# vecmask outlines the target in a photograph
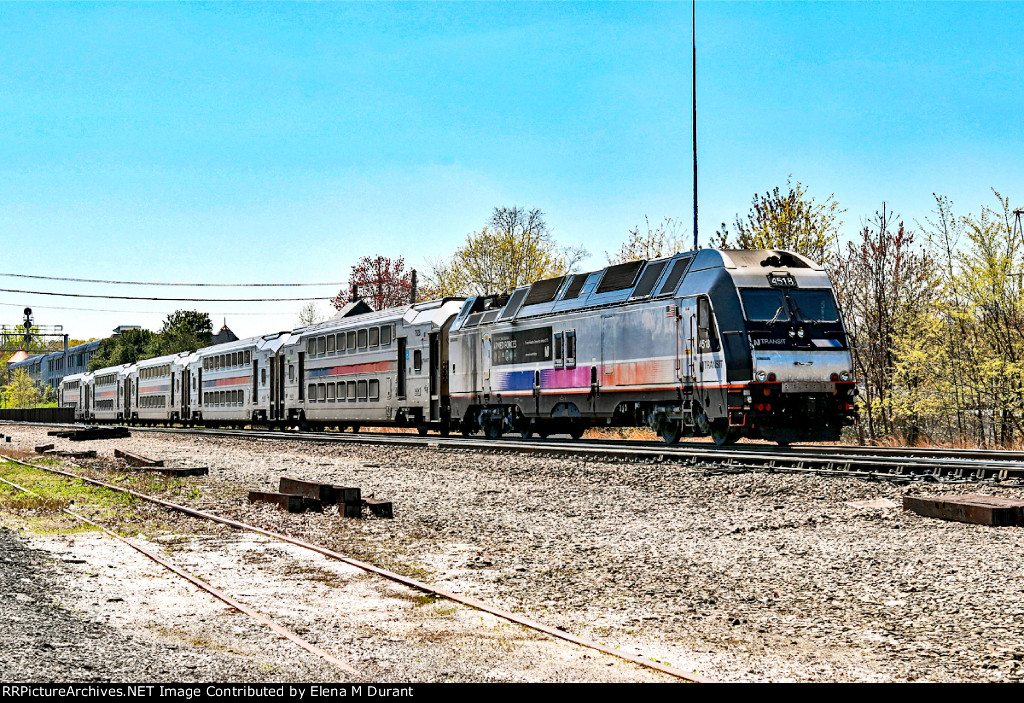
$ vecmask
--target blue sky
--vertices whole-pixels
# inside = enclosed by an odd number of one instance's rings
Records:
[[[404,255],[408,264],[424,270],[428,258],[447,255],[500,204],[542,209],[558,240],[589,248],[596,269],[642,218],[678,217],[691,229],[690,4],[682,3],[233,4],[0,4],[0,272],[131,280],[234,282],[344,281],[359,255]],[[752,195],[797,178],[820,200],[834,192],[850,234],[885,201],[909,222],[929,216],[933,192],[948,195],[964,213],[994,202],[990,188],[1024,201],[1024,42],[1024,3],[850,2],[697,2],[701,239],[748,208]],[[175,307],[198,307],[244,336],[292,327],[302,303],[196,305],[54,298],[0,292],[0,321],[13,324],[22,306],[35,306],[39,323],[61,324],[76,337],[103,336],[119,323],[155,327]],[[0,288],[169,296],[168,289],[50,284],[0,277]],[[252,289],[172,289],[196,296],[245,297]],[[127,312],[47,311],[45,306],[100,308]],[[328,289],[294,289],[281,295],[333,293]]]

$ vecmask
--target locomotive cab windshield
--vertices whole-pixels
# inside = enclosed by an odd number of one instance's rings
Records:
[[[766,322],[770,324],[791,321],[812,323],[816,322],[835,323],[839,321],[839,314],[831,291],[827,289],[813,289],[747,288],[740,291],[747,320],[753,322]]]

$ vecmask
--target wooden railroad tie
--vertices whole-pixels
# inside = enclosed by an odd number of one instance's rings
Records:
[[[393,518],[393,507],[391,501],[377,500],[371,498],[363,499],[360,488],[343,486],[282,476],[279,481],[279,492],[253,491],[249,493],[249,503],[264,502],[275,504],[292,512],[300,512],[311,509],[320,512],[325,505],[337,505],[342,516],[350,518],[361,518],[364,506],[374,515],[381,518]]]
[[[114,448],[114,456],[125,460],[130,465],[138,467],[164,467],[164,461],[152,459],[147,457],[124,450]]]
[[[121,428],[86,428],[84,429],[54,432],[51,436],[65,438],[71,441],[84,441],[104,439],[109,439],[126,438],[131,437],[131,433],[127,429]]]
[[[283,494],[295,494],[319,500],[322,505],[338,505],[340,513],[345,517],[361,518],[362,501],[360,488],[356,487],[347,487],[286,477],[281,477],[279,483],[279,491]]]
[[[393,509],[391,501],[377,500],[370,498],[363,500],[363,504],[377,517],[391,519],[393,518]]]
[[[53,449],[54,449],[55,445],[53,444],[45,444],[43,445],[39,445],[34,447],[34,452],[41,454]]]
[[[323,504],[319,499],[311,498],[296,494],[288,494],[258,491],[250,491],[247,498],[251,504],[259,502],[275,504],[291,513],[301,513],[307,510],[322,512]]]
[[[1019,500],[985,495],[969,494],[964,495],[930,496],[914,496],[908,495],[903,497],[903,508],[923,516],[968,523],[995,526],[1024,526],[1024,500]]]

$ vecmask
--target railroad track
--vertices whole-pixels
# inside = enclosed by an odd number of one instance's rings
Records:
[[[561,629],[549,626],[527,617],[498,608],[471,597],[455,593],[347,556],[324,547],[277,532],[191,508],[106,482],[53,467],[26,462],[0,453],[0,460],[43,471],[134,497],[198,519],[214,522],[288,543],[358,568],[423,592],[471,607],[511,622],[579,646],[595,650],[688,682],[707,683],[711,681],[693,672],[684,671],[653,659],[630,654],[608,645],[583,638]],[[360,672],[288,630],[261,615],[253,609],[232,599],[203,581],[101,525],[71,510],[64,510],[67,514],[96,527],[119,540],[228,604],[243,612],[309,651],[356,678],[362,678]],[[37,495],[28,489],[1,478],[2,482],[30,494]]]
[[[922,481],[945,483],[989,483],[1011,486],[1024,486],[1024,452],[968,449],[922,449],[852,446],[847,445],[780,447],[763,444],[745,444],[723,447],[697,442],[669,445],[652,442],[621,440],[570,440],[458,437],[425,436],[393,433],[293,432],[246,429],[161,427],[132,427],[130,431],[176,434],[200,434],[205,436],[405,447],[439,448],[477,451],[526,453],[608,460],[683,463],[705,470],[709,474],[739,473],[757,471],[855,477],[899,482]]]

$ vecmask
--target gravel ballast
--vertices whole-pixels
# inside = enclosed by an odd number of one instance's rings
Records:
[[[492,452],[343,445],[289,440],[246,440],[135,432],[130,439],[89,442],[104,457],[96,465],[111,466],[114,446],[167,461],[171,465],[208,465],[211,475],[182,482],[172,499],[291,534],[588,637],[719,680],[878,681],[1017,681],[1024,675],[1020,555],[1024,530],[942,522],[901,511],[903,493],[976,493],[1020,497],[1020,490],[987,486],[905,485],[840,478],[764,473],[713,475],[682,465],[615,463]],[[281,475],[361,487],[363,494],[394,501],[395,520],[342,519],[333,508],[322,514],[292,515],[244,501],[248,490],[274,490]],[[17,448],[28,449],[46,439],[45,428],[10,427]]]

